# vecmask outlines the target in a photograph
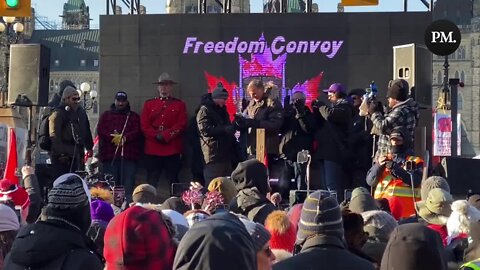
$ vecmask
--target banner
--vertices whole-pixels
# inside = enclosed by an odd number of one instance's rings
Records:
[[[451,156],[451,135],[453,129],[452,126],[451,112],[447,111],[443,113],[434,113],[434,118],[433,135],[434,139],[433,144],[433,156]],[[461,115],[457,113],[457,155],[460,156],[461,154],[461,139],[462,135],[461,130]]]

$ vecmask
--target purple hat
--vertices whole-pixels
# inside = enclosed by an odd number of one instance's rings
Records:
[[[93,200],[91,203],[91,216],[92,220],[99,220],[104,221],[108,223],[114,216],[114,212],[113,209],[110,204],[101,200]]]
[[[335,93],[340,92],[345,93],[345,89],[341,83],[335,83],[331,85],[330,86],[328,89],[323,90],[323,92],[328,93],[333,92],[331,93]]]

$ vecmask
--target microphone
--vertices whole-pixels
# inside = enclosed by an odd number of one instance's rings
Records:
[[[66,107],[65,105],[65,111],[68,111],[66,112],[70,111],[71,107],[67,105]]]

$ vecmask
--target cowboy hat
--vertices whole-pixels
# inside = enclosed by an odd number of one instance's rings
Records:
[[[158,81],[153,83],[154,84],[177,84],[177,82],[176,82],[172,79],[168,73],[164,72],[159,76]]]

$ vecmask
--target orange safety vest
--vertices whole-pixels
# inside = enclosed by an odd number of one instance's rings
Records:
[[[393,202],[394,203],[401,204],[401,215],[395,218],[403,218],[412,216],[416,212],[415,209],[413,198],[417,201],[421,200],[420,192],[420,188],[414,188],[414,194],[412,194],[412,189],[410,185],[406,184],[400,179],[395,178],[391,173],[389,169],[385,168],[382,173],[381,178],[382,180],[377,184],[374,195],[374,199],[386,198],[391,206]],[[413,156],[408,156],[406,161],[414,161],[418,167],[423,165],[423,161],[421,158]]]

